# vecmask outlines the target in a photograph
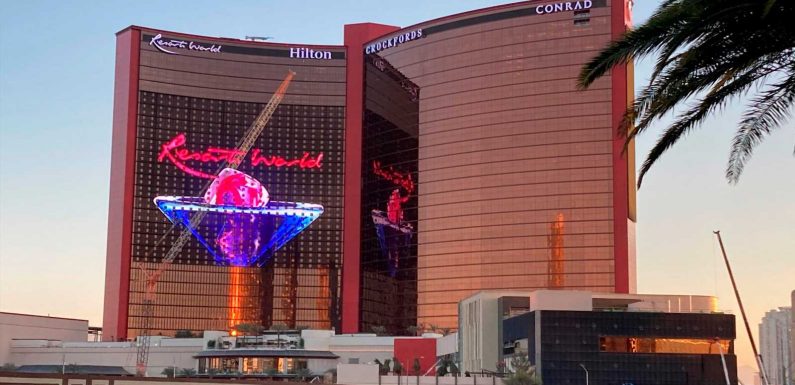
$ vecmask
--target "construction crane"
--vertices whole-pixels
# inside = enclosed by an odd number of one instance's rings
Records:
[[[190,220],[190,226],[185,228],[162,259],[158,268],[150,273],[141,263],[136,264],[145,275],[145,289],[142,314],[143,325],[138,338],[136,368],[136,375],[145,377],[150,345],[150,335],[158,280],[178,255],[191,236],[190,228],[196,228],[204,218],[206,212],[197,212]],[[218,171],[228,168],[237,169],[265,127],[283,98],[290,83],[295,75],[294,71],[289,71],[287,75],[266,105],[251,125],[237,147],[236,155],[223,166]],[[201,196],[206,191],[212,180],[202,189]]]
[[[770,385],[769,380],[760,356],[758,352],[743,304],[739,292],[731,267],[721,236],[720,231],[713,231],[713,232],[717,238],[720,248],[735,295],[745,326],[746,330],[753,352],[759,371],[762,382],[763,385]]]

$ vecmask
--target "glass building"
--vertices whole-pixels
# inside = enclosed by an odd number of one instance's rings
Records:
[[[155,272],[182,229],[173,227],[153,203],[155,196],[203,196],[212,176],[218,172],[229,152],[233,150],[290,69],[297,73],[286,96],[238,169],[262,181],[273,200],[321,204],[326,209],[316,222],[271,257],[263,266],[241,267],[218,266],[204,246],[191,238],[175,261],[159,276],[151,333],[169,335],[178,330],[228,330],[241,323],[258,323],[266,327],[279,324],[289,327],[331,328],[339,324],[339,281],[342,252],[342,192],[344,169],[345,51],[338,48],[272,46],[268,48],[238,40],[230,44],[223,40],[131,27],[117,34],[117,68],[105,313],[105,335],[111,338],[133,338],[143,326],[143,304],[147,275]],[[290,57],[298,48],[330,53],[322,60],[297,60]],[[211,47],[206,52],[192,47]]]
[[[168,335],[179,329],[225,329],[242,322],[336,328],[346,333],[383,328],[394,334],[411,334],[414,328],[456,328],[456,302],[479,290],[557,288],[626,293],[635,291],[634,232],[635,225],[634,152],[614,130],[632,97],[632,67],[619,67],[585,91],[577,90],[576,80],[580,67],[611,39],[623,34],[630,22],[628,0],[524,1],[442,17],[404,28],[372,23],[344,25],[344,46],[280,44],[191,35],[132,26],[118,33],[104,326],[106,337],[133,338],[141,326],[145,271],[154,271],[176,237],[174,232],[162,239],[171,226],[151,201],[157,195],[196,196],[209,180],[196,174],[213,174],[220,163],[195,158],[215,149],[232,149],[289,69],[297,73],[284,101],[254,147],[260,158],[245,160],[240,170],[261,180],[274,199],[324,205],[326,213],[261,267],[232,268],[215,265],[201,245],[192,241],[159,281],[154,330]],[[286,166],[291,160],[314,159],[313,167]]]

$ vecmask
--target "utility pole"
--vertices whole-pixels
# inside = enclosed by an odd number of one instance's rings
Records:
[[[585,372],[586,385],[589,385],[589,373],[587,369],[584,365],[585,364],[580,363],[579,365]]]
[[[727,269],[733,288],[743,319],[745,326],[753,351],[760,373],[761,378],[764,385],[770,385],[759,355],[750,327],[747,317],[733,274],[722,240],[719,229],[718,231],[712,231],[717,237],[721,250]]]

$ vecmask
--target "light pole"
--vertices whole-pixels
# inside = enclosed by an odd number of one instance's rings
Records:
[[[586,385],[589,385],[589,373],[586,367],[581,363],[579,365],[585,372]]]

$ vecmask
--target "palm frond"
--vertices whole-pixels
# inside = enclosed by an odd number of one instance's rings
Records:
[[[652,165],[672,146],[689,132],[703,123],[707,117],[753,89],[755,85],[764,85],[767,78],[776,79],[783,71],[785,79],[795,79],[795,29],[791,25],[795,17],[795,1],[763,0],[665,0],[647,22],[627,32],[619,39],[612,42],[582,68],[578,80],[578,87],[586,88],[614,67],[651,54],[658,54],[649,81],[625,112],[617,131],[626,138],[625,151],[634,137],[642,133],[678,106],[702,95],[664,131],[644,162],[639,173],[638,187]],[[785,92],[784,82],[754,98],[754,105],[749,106],[735,138],[726,175],[730,182],[736,182],[753,149],[769,132],[782,124],[789,115],[789,109],[795,101],[789,91]]]
[[[710,92],[693,107],[686,112],[677,117],[676,121],[666,129],[650,151],[642,165],[638,175],[638,189],[642,184],[643,179],[654,163],[684,135],[700,124],[712,113],[726,106],[729,100],[737,97],[754,82],[769,74],[756,71],[749,71],[724,85]]]
[[[745,113],[732,143],[729,160],[726,171],[726,177],[731,183],[736,184],[755,148],[762,140],[774,130],[778,128],[789,118],[795,98],[795,72],[790,78],[771,87],[765,92],[753,99],[751,105]]]
[[[687,11],[681,8],[681,1],[671,1],[660,7],[657,11],[645,24],[627,32],[618,40],[612,42],[601,52],[584,66],[579,76],[578,85],[581,89],[588,87],[591,83],[608,72],[612,67],[626,62],[635,58],[641,58],[654,51],[670,39],[672,27],[677,25],[687,15]]]

